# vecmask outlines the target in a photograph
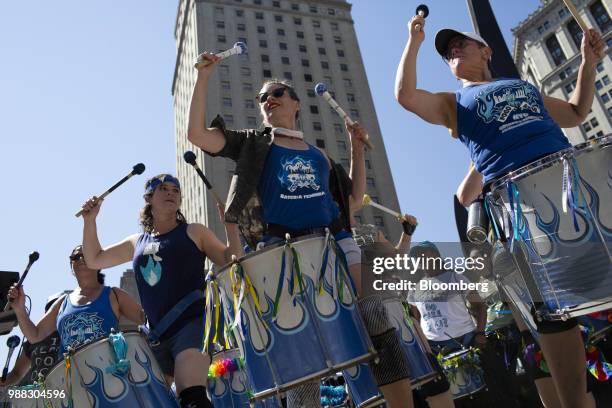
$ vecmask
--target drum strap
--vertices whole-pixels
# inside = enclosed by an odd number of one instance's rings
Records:
[[[195,289],[187,295],[182,298],[170,311],[166,313],[160,321],[156,325],[154,329],[150,330],[148,336],[150,341],[153,343],[159,342],[159,339],[174,322],[194,303],[205,298],[204,292],[199,289]]]

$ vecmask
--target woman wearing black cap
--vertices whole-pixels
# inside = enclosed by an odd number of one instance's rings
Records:
[[[416,63],[418,51],[425,37],[424,31],[425,19],[415,15],[408,24],[410,36],[397,71],[395,90],[396,99],[405,108],[430,123],[446,127],[453,138],[457,138],[469,148],[471,159],[475,167],[474,174],[481,186],[540,157],[571,146],[559,127],[575,127],[582,123],[591,108],[594,92],[595,67],[603,55],[604,44],[599,34],[592,29],[584,35],[581,48],[582,60],[575,90],[568,102],[541,94],[536,87],[524,81],[506,78],[494,79],[488,65],[492,52],[486,41],[476,34],[447,29],[439,31],[435,40],[436,49],[449,66],[452,74],[464,84],[459,91],[433,93],[417,88]],[[540,341],[564,406],[589,407],[594,403],[586,397],[585,360],[582,339],[575,320],[538,328],[541,332]],[[462,204],[469,205],[481,192],[482,188],[470,190],[479,194],[464,195]]]

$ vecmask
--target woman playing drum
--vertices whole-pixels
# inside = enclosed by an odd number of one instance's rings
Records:
[[[83,234],[84,252],[87,264],[95,268],[109,267],[132,261],[139,292],[151,330],[152,349],[170,385],[174,380],[182,407],[212,407],[206,396],[206,377],[209,361],[201,352],[204,328],[204,291],[205,283],[204,264],[206,256],[219,265],[229,262],[232,254],[241,255],[240,242],[236,225],[226,225],[229,247],[220,242],[210,230],[201,224],[188,223],[180,211],[181,199],[180,184],[176,178],[168,174],[162,174],[146,181],[144,198],[146,203],[141,213],[140,223],[145,230],[103,250],[97,236],[96,218],[102,201],[93,197],[83,205],[84,230]]]
[[[494,79],[488,66],[492,51],[481,37],[473,33],[462,33],[451,29],[440,30],[435,39],[436,49],[448,63],[453,75],[463,82],[463,88],[455,92],[433,93],[416,88],[416,60],[418,51],[425,37],[423,17],[414,16],[409,23],[410,36],[398,68],[395,92],[398,102],[405,108],[431,123],[445,126],[454,138],[460,139],[469,149],[475,168],[487,183],[545,155],[571,147],[559,127],[575,127],[585,119],[591,107],[594,91],[595,66],[602,56],[604,45],[599,34],[592,30],[584,35],[581,48],[582,60],[576,88],[569,102],[542,95],[534,85],[515,79]],[[573,319],[567,322],[539,324],[541,344],[562,400],[565,406],[589,406],[592,402],[587,399],[584,371],[585,359],[582,342],[576,323]],[[463,205],[468,204],[478,196],[464,196]]]

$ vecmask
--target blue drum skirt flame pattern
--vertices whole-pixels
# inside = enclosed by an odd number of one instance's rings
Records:
[[[531,296],[533,303],[542,302],[544,306],[539,312],[546,318],[555,319],[581,315],[612,307],[612,204],[612,148],[612,142],[609,137],[603,137],[567,150],[550,155],[514,172],[495,183],[487,199],[493,210],[498,231],[504,230],[510,239],[509,250],[515,257],[527,260],[517,265],[523,273],[533,277]]]
[[[346,265],[342,265],[343,255],[332,237],[308,236],[244,256],[239,262],[240,271],[232,272],[230,265],[217,273],[215,278],[221,291],[224,305],[234,305],[233,311],[226,310],[225,319],[233,322],[234,333],[243,354],[247,373],[254,393],[257,397],[269,395],[281,389],[289,388],[298,380],[317,379],[351,365],[367,360],[372,356],[371,345],[356,305],[356,300]]]
[[[112,368],[116,365],[116,359],[108,340],[100,340],[78,350],[70,358],[69,375],[66,379],[66,362],[62,361],[51,370],[45,381],[45,387],[50,390],[64,390],[66,397],[58,401],[50,401],[53,408],[76,407],[106,408],[127,406],[143,408],[147,407],[178,408],[178,403],[167,384],[145,337],[138,332],[128,332],[123,335],[128,346],[126,359],[129,360],[129,368],[123,375]]]

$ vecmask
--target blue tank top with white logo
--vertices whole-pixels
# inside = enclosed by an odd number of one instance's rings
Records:
[[[141,302],[151,328],[155,328],[157,324],[180,300],[191,292],[197,289],[204,291],[205,287],[205,262],[206,256],[196,245],[187,234],[188,224],[182,223],[168,233],[153,236],[145,231],[137,240],[134,253],[133,266]],[[190,305],[162,335],[160,339],[165,339],[171,336],[192,320],[204,317],[204,298]]]
[[[485,182],[518,168],[544,155],[558,151],[571,146],[559,127],[550,116],[544,106],[542,96],[536,87],[522,80],[502,78],[485,84],[468,86],[456,91],[457,109],[457,121],[459,138],[468,148],[476,169],[484,176]]]
[[[70,300],[70,296],[67,295],[61,305],[56,319],[57,327],[61,342],[60,347],[60,357],[66,352],[68,347],[75,349],[87,344],[107,337],[111,332],[112,328],[118,329],[118,320],[116,315],[114,314],[109,296],[112,289],[105,285],[97,299],[87,304],[81,305],[75,305]]]
[[[316,147],[309,145],[307,150],[296,150],[272,144],[268,153],[263,171],[258,184],[258,192],[260,196],[263,208],[265,222],[269,224],[277,224],[295,230],[300,230],[308,228],[327,227],[339,214],[339,209],[332,196],[329,189],[329,164],[326,158]]]

